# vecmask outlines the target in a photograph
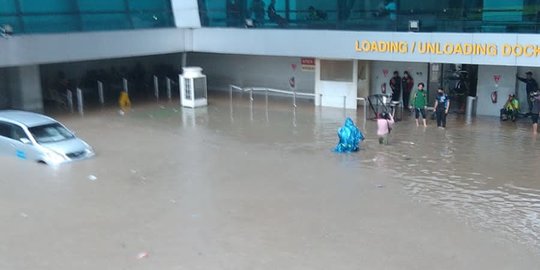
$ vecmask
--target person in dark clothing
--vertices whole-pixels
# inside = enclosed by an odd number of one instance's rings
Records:
[[[401,88],[402,80],[400,76],[398,71],[394,71],[393,73],[393,77],[390,79],[389,84],[392,91],[392,101],[399,101],[400,99]]]
[[[540,93],[536,92],[532,92],[530,97],[529,95],[528,99],[529,99],[533,105],[532,104],[531,115],[531,119],[533,124],[532,126],[533,130],[533,134],[537,134],[538,122],[540,110]]]
[[[437,124],[438,128],[446,128],[446,118],[450,104],[450,101],[448,97],[444,92],[443,88],[439,88],[437,92],[437,96],[436,97],[434,106],[436,114]]]
[[[533,102],[530,98],[531,94],[532,93],[536,92],[538,89],[538,85],[535,79],[532,77],[533,73],[529,71],[527,72],[526,73],[526,78],[519,77],[518,73],[517,75],[516,73],[516,78],[520,81],[524,82],[526,85],[526,89],[528,105],[529,113],[531,113],[533,108]]]
[[[458,113],[464,113],[465,111],[466,103],[466,99],[469,94],[469,86],[467,74],[466,72],[462,72],[464,73],[460,73],[459,78],[456,84],[454,89],[455,97],[458,107]]]
[[[401,84],[403,92],[403,104],[404,108],[409,108],[409,105],[410,95],[414,86],[414,81],[412,77],[410,75],[408,71],[404,71],[404,75],[402,78],[402,82]]]
[[[280,27],[285,27],[287,23],[285,19],[279,15],[277,13],[275,6],[276,1],[275,0],[271,0],[267,10],[268,18],[269,18],[271,22],[277,23],[279,26]]]
[[[240,6],[238,0],[227,0],[226,5],[226,17],[227,15],[226,22],[227,26],[239,26],[240,24]]]

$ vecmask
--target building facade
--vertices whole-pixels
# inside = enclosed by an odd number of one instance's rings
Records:
[[[332,1],[282,0],[107,0],[4,0],[0,6],[0,23],[7,32],[0,41],[0,106],[41,111],[53,92],[76,87],[94,89],[97,79],[109,81],[111,91],[117,91],[120,78],[127,77],[143,94],[153,74],[164,74],[173,77],[183,65],[201,65],[207,75],[210,89],[226,89],[231,84],[247,87],[291,88],[290,79],[294,77],[296,91],[318,94],[315,103],[330,106],[342,103],[345,96],[347,108],[356,108],[356,97],[390,92],[390,80],[395,70],[402,76],[406,71],[415,83],[424,82],[433,96],[436,87],[442,87],[452,95],[468,95],[477,97],[477,115],[497,115],[509,94],[517,94],[523,108],[527,107],[526,85],[518,80],[516,74],[522,77],[530,70],[534,77],[540,76],[539,1],[516,0],[440,1],[393,0],[381,1],[336,0]]]

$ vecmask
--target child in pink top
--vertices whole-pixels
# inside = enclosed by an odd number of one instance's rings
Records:
[[[388,137],[392,129],[393,123],[394,125],[394,120],[392,114],[387,113],[383,113],[378,115],[377,120],[377,134],[379,138],[379,143],[382,144],[389,144],[388,139]]]

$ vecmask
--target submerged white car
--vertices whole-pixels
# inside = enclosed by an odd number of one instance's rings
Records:
[[[56,165],[67,162],[84,159],[94,156],[94,151],[87,143],[77,137],[63,125],[51,118],[40,114],[22,111],[10,110],[0,110],[0,155],[15,156],[22,159],[30,160],[51,165]]]

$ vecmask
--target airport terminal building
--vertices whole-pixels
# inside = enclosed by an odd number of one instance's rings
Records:
[[[508,95],[516,93],[524,109],[527,105],[526,86],[515,76],[525,77],[526,72],[532,72],[534,78],[540,79],[540,1],[530,0],[420,1],[416,0],[358,1],[352,0],[316,1],[292,0],[99,0],[2,0],[0,4],[0,23],[2,30],[0,41],[0,108],[13,108],[43,112],[67,89],[82,88],[88,101],[94,100],[97,80],[104,82],[107,95],[113,98],[122,87],[122,78],[129,79],[130,93],[141,98],[150,95],[153,77],[175,79],[183,66],[200,66],[208,77],[209,90],[227,90],[231,84],[243,87],[266,87],[312,93],[315,105],[357,108],[357,98],[390,93],[390,79],[396,70],[401,78],[406,71],[414,84],[425,82],[432,100],[437,87],[443,87],[449,94],[476,97],[476,115],[497,116]]]

